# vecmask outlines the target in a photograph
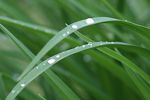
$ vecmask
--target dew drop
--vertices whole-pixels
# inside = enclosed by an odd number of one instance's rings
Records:
[[[93,45],[92,42],[89,42],[88,45],[91,46]]]
[[[85,46],[86,45],[82,45],[83,49]]]
[[[61,55],[56,55],[56,58],[59,58],[60,56]]]
[[[95,21],[91,18],[87,18],[89,19],[86,19],[86,23],[89,24],[93,24],[94,22]]]
[[[21,87],[25,87],[25,84],[21,84]]]
[[[66,35],[64,32],[63,36],[65,37]]]
[[[69,30],[68,32],[67,30],[67,34],[70,34]]]
[[[12,90],[11,93],[15,93],[15,90]]]
[[[49,62],[47,63],[51,64],[55,63],[56,60],[55,59],[51,59],[47,61]]]
[[[73,30],[74,29],[77,29],[79,27],[76,25],[72,25]]]

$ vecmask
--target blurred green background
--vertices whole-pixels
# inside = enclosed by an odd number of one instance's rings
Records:
[[[91,17],[111,17],[126,20],[140,24],[149,27],[150,23],[150,0],[0,0],[0,23],[2,24],[13,33],[13,35],[17,38],[24,44],[36,55],[52,36],[62,29],[68,24],[84,19]],[[125,71],[123,69],[123,64],[96,50],[87,50],[87,51],[79,53],[64,59],[53,66],[52,69],[81,99],[86,100],[144,100],[144,98],[139,91]],[[0,99],[3,100],[7,95],[16,83],[16,79],[31,61],[15,44],[1,29],[0,32]],[[144,40],[141,35],[137,34],[136,30],[126,27],[122,25],[114,24],[98,24],[80,30],[80,32],[87,36],[95,41],[117,41],[130,43],[136,45],[147,48],[150,48],[149,42]],[[47,78],[49,76],[42,75],[32,82],[17,98],[17,100],[41,100],[44,98],[48,100],[66,100],[61,92],[52,81]],[[149,59],[147,59],[144,55],[135,53],[136,52],[130,52],[130,50],[121,50],[121,53],[142,69],[149,74],[150,68],[148,65],[150,65]],[[71,43],[66,39],[65,39],[49,52],[43,59],[43,60],[59,52],[61,52],[76,46],[79,44]],[[72,35],[68,37],[77,41],[81,44],[85,43],[76,35]],[[114,66],[121,69],[123,73],[119,76],[120,72],[112,71]],[[30,26],[32,27],[26,27],[26,25]]]

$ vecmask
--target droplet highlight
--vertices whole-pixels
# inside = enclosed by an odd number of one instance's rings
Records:
[[[25,84],[21,84],[21,87],[25,87]]]
[[[51,59],[47,61],[49,62],[47,63],[51,64],[55,63],[56,60],[55,59]]]
[[[76,25],[72,25],[73,30],[74,29],[77,29],[79,27]]]
[[[56,55],[56,58],[59,58],[60,56],[61,55]]]
[[[91,18],[87,18],[89,19],[86,19],[86,23],[89,24],[93,24],[94,22],[95,21]]]

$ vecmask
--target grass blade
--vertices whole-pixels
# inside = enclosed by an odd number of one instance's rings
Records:
[[[44,61],[34,68],[20,81],[18,83],[12,90],[8,96],[7,96],[6,100],[11,100],[15,98],[24,88],[26,86],[33,80],[49,68],[59,61],[71,55],[82,51],[85,50],[92,48],[94,48],[100,46],[132,46],[130,45],[125,43],[117,42],[92,42],[94,43],[89,43],[85,45],[80,46],[66,51],[53,56],[48,59]],[[17,91],[14,93],[12,93],[12,91]]]
[[[98,18],[88,19],[76,22],[72,24],[67,26],[67,27],[62,30],[57,34],[50,40],[48,42],[37,55],[33,60],[28,66],[24,72],[22,73],[18,79],[19,80],[32,69],[43,56],[57,44],[66,37],[72,33],[84,27],[95,24],[100,23],[105,23],[114,22],[123,23],[125,26],[126,24],[131,26],[138,30],[148,32],[150,32],[150,29],[143,26],[132,23],[127,21],[121,20],[116,19],[107,17],[96,17]],[[144,34],[145,37],[148,37],[145,35],[150,35],[150,34],[146,33],[148,34]]]
[[[66,96],[67,97],[70,99],[73,97],[75,100],[79,100],[78,96],[62,81],[57,75],[50,70],[47,72],[47,74],[49,77],[54,83],[54,85],[55,83],[62,92],[63,90],[63,92]],[[25,54],[31,59],[33,59],[35,55],[20,41],[8,30],[2,25],[0,23],[0,28],[10,37],[21,50],[24,51]]]

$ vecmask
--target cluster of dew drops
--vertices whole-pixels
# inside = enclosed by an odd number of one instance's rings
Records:
[[[94,23],[94,20],[91,18],[89,18],[85,20],[86,24],[88,24],[89,25]],[[70,28],[74,29],[78,29],[78,26],[74,24],[70,26],[72,27]],[[71,33],[68,31],[61,36],[65,37]]]
[[[56,62],[56,59],[60,58],[60,55],[56,55],[55,58],[51,58],[48,60],[48,64],[54,64]],[[87,24],[93,24],[94,23],[94,20],[91,18],[86,19],[85,21]],[[71,26],[72,27],[72,29],[78,29],[78,26],[74,24]],[[66,32],[66,34],[63,34],[64,37],[68,34],[69,35],[70,33],[69,31]],[[23,88],[23,87],[25,87],[25,84],[23,83],[19,85]],[[13,93],[13,94],[17,91],[14,90],[11,91],[11,93]],[[91,42],[87,44],[89,45],[92,46],[92,43]],[[85,47],[85,45],[82,46],[82,47]],[[38,69],[38,67],[35,68]],[[45,63],[43,65],[45,65]],[[55,59],[55,58],[57,58]]]
[[[94,22],[95,21],[91,18],[89,18],[84,21],[89,25],[89,24],[93,24]],[[52,64],[56,62],[56,59],[52,58],[47,61],[49,62],[47,63]],[[78,26],[74,24],[70,27],[72,27],[72,29],[78,29]],[[68,31],[62,35],[64,36],[64,37],[70,34],[70,32]],[[60,56],[61,55],[56,55],[56,58],[59,58]],[[93,46],[91,45],[93,44],[89,43],[90,46]],[[85,45],[81,46],[84,47],[85,47]]]

